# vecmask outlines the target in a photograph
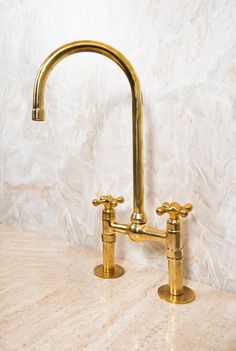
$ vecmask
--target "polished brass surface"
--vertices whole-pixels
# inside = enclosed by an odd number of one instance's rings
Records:
[[[191,209],[193,208],[192,204],[188,203],[186,205],[182,206],[176,202],[174,202],[170,204],[168,202],[164,202],[161,207],[157,208],[156,213],[161,216],[162,215],[165,213],[169,213],[171,219],[178,219],[180,215],[182,217],[187,217],[188,213],[193,210]]]
[[[102,264],[97,266],[94,269],[94,273],[97,277],[107,279],[112,279],[117,278],[123,275],[125,272],[124,268],[121,266],[116,264],[114,267],[113,271],[108,271],[110,272],[105,271],[104,267]]]
[[[96,275],[102,278],[115,278],[119,277],[124,274],[125,271],[123,267],[115,264],[115,248],[116,234],[114,230],[110,226],[110,222],[115,221],[116,216],[114,208],[120,203],[124,203],[124,198],[122,197],[115,198],[110,195],[102,196],[98,199],[93,199],[93,205],[96,206],[103,205],[104,207],[102,214],[102,218],[103,222],[102,224],[103,230],[102,238],[103,246],[103,264],[95,267],[94,271],[95,275]]]
[[[192,301],[195,297],[194,292],[183,285],[183,247],[182,228],[179,217],[187,217],[188,213],[192,210],[192,204],[187,204],[182,206],[175,202],[170,203],[166,202],[156,210],[157,215],[169,214],[166,230],[162,230],[151,227],[146,224],[147,220],[144,210],[144,171],[143,148],[143,129],[142,96],[140,83],[137,75],[131,63],[118,51],[109,45],[99,42],[98,41],[77,41],[69,43],[60,47],[48,56],[41,66],[39,70],[35,81],[33,99],[32,119],[36,121],[44,121],[45,117],[44,104],[44,91],[47,79],[51,71],[61,60],[70,55],[81,52],[94,52],[106,56],[115,62],[125,73],[129,81],[132,94],[132,120],[133,142],[133,210],[130,223],[126,224],[116,222],[116,216],[115,209],[119,203],[124,203],[123,197],[114,198],[110,195],[102,196],[98,199],[93,200],[93,206],[103,205],[102,220],[103,264],[93,269],[96,275],[103,278],[115,278],[124,274],[124,268],[115,264],[115,249],[116,233],[127,234],[131,240],[138,242],[143,242],[148,240],[161,241],[166,242],[166,253],[168,261],[169,284],[163,286],[158,289],[158,293],[161,298],[172,303],[186,303]]]
[[[157,208],[156,213],[161,216],[165,213],[169,213],[169,218],[167,222],[166,252],[168,263],[169,282],[168,289],[164,286],[161,290],[159,287],[158,292],[159,296],[167,301],[174,303],[187,303],[191,301],[196,297],[190,293],[191,289],[183,286],[183,245],[182,224],[178,217],[187,217],[189,212],[192,211],[193,206],[189,203],[183,206],[182,206],[176,202],[170,203],[164,202],[161,207]]]
[[[114,48],[106,44],[100,42],[87,40],[85,41],[77,41],[66,44],[57,49],[48,56],[41,66],[36,77],[33,96],[33,104],[32,119],[38,121],[44,121],[45,117],[44,104],[44,92],[47,79],[53,68],[63,59],[72,54],[83,52],[94,52],[106,56],[116,63],[125,73],[129,81],[132,94],[132,113],[133,147],[133,206],[134,208],[132,216],[133,220],[137,223],[146,223],[146,216],[144,212],[144,172],[143,149],[143,120],[142,95],[140,83],[137,75],[132,65],[123,54]]]
[[[177,296],[170,293],[169,285],[165,284],[167,285],[163,285],[158,288],[158,293],[159,297],[165,301],[176,304],[184,304],[192,302],[195,298],[195,294],[193,290],[185,286],[183,286],[183,292],[181,295],[177,295]]]
[[[104,205],[106,209],[110,209],[114,208],[119,204],[117,203],[122,203],[124,202],[124,198],[122,197],[114,198],[110,195],[106,196],[102,196],[98,199],[94,199],[93,201],[93,205],[96,206],[103,204]]]

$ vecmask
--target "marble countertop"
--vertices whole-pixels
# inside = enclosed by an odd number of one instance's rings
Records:
[[[96,264],[101,263],[101,254],[90,249],[62,241],[54,240],[33,234],[19,232],[0,224],[0,351],[24,350],[39,351],[72,351],[76,350],[99,351],[138,351],[142,350],[183,351],[201,351],[208,350],[227,351],[236,350],[236,294],[216,289],[196,282],[188,281],[188,285],[196,291],[197,297],[194,302],[184,305],[172,305],[157,298],[156,288],[167,281],[167,274],[152,268],[135,265],[129,262],[121,262],[126,269],[126,274],[118,279],[104,280],[93,275],[93,269]]]

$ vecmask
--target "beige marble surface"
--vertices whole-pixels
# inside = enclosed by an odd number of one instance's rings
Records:
[[[153,268],[137,266],[127,261],[122,263],[126,269],[126,275],[116,280],[103,280],[92,275],[93,267],[100,262],[100,253],[67,242],[54,240],[33,234],[17,232],[10,228],[2,225],[0,229],[0,351],[24,350],[39,351],[72,351],[76,350],[99,351],[153,350],[172,351],[201,351],[208,350],[227,351],[236,350],[236,294],[216,289],[196,282],[188,281],[188,285],[195,289],[198,298],[192,303],[187,305],[172,305],[164,302],[157,298],[156,290],[158,286],[166,281],[166,274]]]

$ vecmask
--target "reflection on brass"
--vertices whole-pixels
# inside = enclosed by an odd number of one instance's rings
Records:
[[[144,171],[143,148],[143,123],[141,86],[137,75],[132,65],[120,52],[108,45],[100,42],[92,41],[76,41],[62,46],[57,49],[46,58],[39,70],[35,81],[33,99],[32,119],[36,121],[44,121],[45,117],[44,104],[44,91],[46,82],[50,73],[57,63],[69,55],[81,52],[94,52],[106,56],[112,60],[124,71],[130,84],[132,95],[132,120],[133,142],[133,211],[129,225],[116,222],[115,207],[120,203],[124,202],[123,197],[114,198],[110,195],[106,196],[102,196],[98,199],[93,200],[93,206],[103,205],[102,219],[103,229],[102,239],[103,245],[103,264],[96,267],[94,271],[97,276],[104,278],[115,278],[124,274],[124,269],[120,266],[115,264],[115,247],[116,233],[127,234],[132,241],[141,242],[148,240],[163,241],[166,243],[166,253],[168,260],[169,280],[169,284],[163,286],[158,289],[158,293],[161,298],[169,302],[176,303],[186,303],[191,301],[195,298],[195,294],[191,289],[184,287],[182,282],[183,276],[183,248],[181,223],[178,217],[186,217],[192,209],[192,205],[188,204],[181,206],[175,202],[170,204],[166,202],[156,211],[159,216],[167,212],[170,217],[168,221],[166,230],[162,230],[151,227],[146,224],[147,220],[144,210]]]
[[[94,272],[97,276],[104,278],[116,278],[124,274],[125,271],[123,267],[115,264],[115,248],[116,234],[113,229],[110,228],[109,223],[115,221],[115,212],[114,208],[116,207],[118,203],[124,203],[124,197],[113,198],[112,196],[101,196],[100,199],[93,200],[93,205],[96,206],[103,204],[104,206],[102,215],[103,231],[102,237],[103,247],[103,265],[98,265],[100,266],[95,267]]]
[[[185,304],[191,302],[195,299],[195,294],[193,290],[185,286],[183,286],[183,291],[181,295],[175,295],[170,293],[170,288],[168,284],[164,285],[163,285],[158,288],[158,294],[163,300],[176,304]]]
[[[44,106],[44,95],[45,85],[48,77],[53,68],[63,59],[70,55],[81,52],[94,52],[106,56],[115,62],[123,70],[127,77],[131,88],[132,96],[133,146],[133,190],[134,194],[133,201],[134,210],[132,217],[139,223],[146,223],[146,216],[144,212],[144,191],[143,158],[143,124],[142,101],[141,86],[137,75],[131,63],[117,50],[106,44],[94,41],[76,41],[63,45],[57,49],[48,56],[41,66],[36,77],[33,96],[33,104],[32,119],[36,121],[44,121],[45,117]]]
[[[159,287],[158,292],[159,296],[166,301],[179,304],[187,303],[193,301],[195,298],[195,293],[190,288],[183,286],[183,249],[182,226],[179,216],[183,217],[187,217],[189,212],[192,211],[193,206],[189,203],[183,206],[182,206],[175,202],[172,203],[164,202],[161,207],[157,208],[156,213],[161,216],[165,213],[169,213],[169,218],[167,222],[167,227],[166,231],[167,235],[166,240],[166,253],[168,261],[169,284]]]

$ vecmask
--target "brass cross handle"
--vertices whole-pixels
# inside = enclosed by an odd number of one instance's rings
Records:
[[[119,204],[117,203],[122,203],[124,202],[124,198],[123,197],[119,197],[115,198],[114,197],[110,195],[105,195],[107,196],[102,196],[98,199],[94,199],[92,203],[93,203],[94,206],[97,206],[102,204],[104,205],[106,209],[110,209],[114,208]]]
[[[192,204],[188,203],[183,206],[176,202],[168,203],[169,202],[164,202],[160,208],[159,206],[156,210],[157,215],[161,216],[162,215],[165,213],[169,213],[171,219],[175,220],[179,218],[179,216],[183,217],[187,217],[189,212],[192,211],[193,207]]]

